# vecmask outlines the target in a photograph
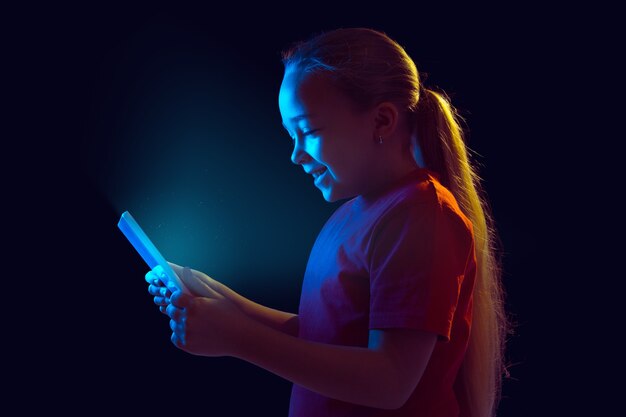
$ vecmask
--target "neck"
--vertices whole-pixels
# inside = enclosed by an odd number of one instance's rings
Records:
[[[368,181],[366,189],[361,194],[375,193],[375,192],[385,188],[399,180],[420,167],[415,160],[410,154],[406,154],[400,159],[379,164],[378,169],[373,170],[369,181]]]

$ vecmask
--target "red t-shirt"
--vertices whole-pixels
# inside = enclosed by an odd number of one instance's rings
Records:
[[[305,272],[299,309],[299,338],[329,344],[368,347],[369,329],[398,328],[411,328],[437,333],[438,340],[424,374],[408,401],[398,410],[388,410],[358,405],[326,397],[294,384],[292,390],[289,417],[386,416],[458,416],[462,411],[454,391],[454,383],[467,346],[471,323],[472,295],[476,273],[476,262],[472,224],[459,208],[452,194],[441,185],[433,172],[419,168],[382,190],[353,198],[339,207],[326,222],[313,245]]]

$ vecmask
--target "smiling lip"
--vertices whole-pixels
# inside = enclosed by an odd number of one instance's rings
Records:
[[[314,170],[308,171],[307,174],[311,174],[311,175],[317,172],[320,172],[326,170],[326,167],[321,167],[319,168],[318,168]]]
[[[326,169],[324,168],[319,170],[313,171],[311,175],[315,178],[314,179],[320,178],[326,171]]]
[[[313,176],[315,184],[319,183],[317,182],[322,180],[320,179],[325,176],[325,174],[327,171],[327,169],[322,169],[324,170],[317,170],[312,173],[319,172],[321,172],[322,173],[316,176],[315,175]]]

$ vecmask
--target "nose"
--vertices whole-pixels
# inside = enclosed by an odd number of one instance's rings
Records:
[[[291,155],[291,159],[294,164],[299,165],[306,161],[310,158],[310,155],[305,151],[302,142],[304,141],[297,137],[294,141],[294,148]]]

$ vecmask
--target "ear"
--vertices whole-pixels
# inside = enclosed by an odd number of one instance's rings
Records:
[[[376,107],[374,115],[374,124],[376,139],[378,136],[387,137],[391,136],[395,131],[398,124],[399,112],[396,105],[390,102],[382,102]]]

